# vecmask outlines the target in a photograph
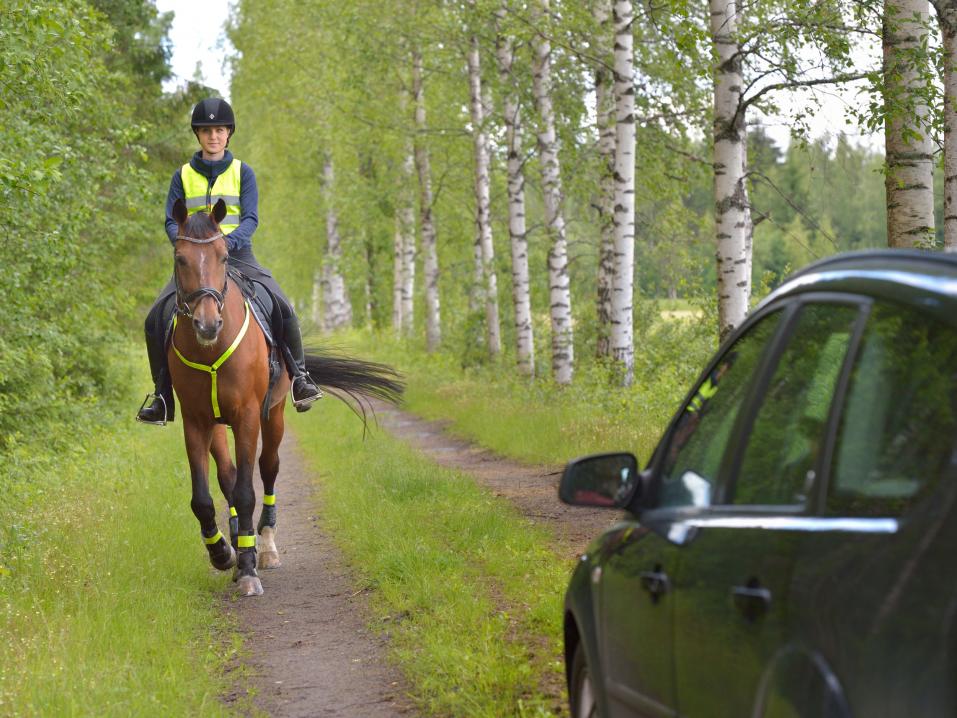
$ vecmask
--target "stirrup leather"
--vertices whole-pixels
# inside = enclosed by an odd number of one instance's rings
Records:
[[[141,423],[162,426],[166,426],[169,413],[167,404],[162,394],[151,393],[147,394],[137,413],[136,421]],[[162,402],[163,408],[163,419],[158,421],[149,421],[141,418],[141,413],[148,403],[151,403],[158,398]]]

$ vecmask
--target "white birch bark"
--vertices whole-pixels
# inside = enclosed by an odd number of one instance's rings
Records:
[[[738,43],[736,38],[738,6],[734,0],[710,0],[710,27],[718,61],[714,76],[714,107],[713,136],[715,221],[717,241],[718,316],[720,337],[724,337],[744,320],[748,310],[751,284],[749,255],[751,223],[745,171],[747,162],[745,112],[742,102],[743,83]]]
[[[399,229],[402,235],[402,258],[401,325],[403,333],[408,336],[412,334],[414,326],[414,296],[416,248],[415,235],[415,198],[413,190],[414,172],[415,172],[413,147],[410,141],[406,147],[402,170],[403,188],[399,195],[400,202],[399,213]]]
[[[405,253],[403,245],[403,237],[398,216],[396,216],[395,221],[393,247],[393,281],[392,304],[392,326],[397,335],[402,332],[403,320],[402,316],[403,308],[404,264]]]
[[[345,285],[345,280],[340,270],[341,258],[341,241],[338,229],[338,220],[334,204],[334,173],[331,155],[326,154],[323,172],[323,183],[326,193],[326,228],[327,242],[326,255],[323,265],[326,291],[325,314],[325,323],[328,331],[352,325],[352,307]]]
[[[889,113],[885,120],[885,152],[887,167],[885,182],[887,208],[888,244],[892,247],[913,247],[931,242],[934,236],[933,191],[933,151],[932,142],[926,123],[929,110],[915,95],[920,75],[914,65],[912,52],[926,41],[929,0],[884,0],[883,52],[885,81],[885,93],[889,93],[893,104],[900,104],[905,110]]]
[[[426,343],[428,352],[436,351],[441,343],[440,297],[438,284],[439,272],[435,226],[432,216],[433,197],[432,193],[430,159],[425,137],[427,129],[426,112],[423,82],[423,68],[421,55],[417,50],[413,55],[413,91],[415,107],[416,138],[415,143],[415,162],[418,180],[418,196],[421,240],[424,259],[423,266],[425,287],[426,319]]]
[[[313,324],[317,328],[322,332],[326,330],[324,325],[322,307],[322,279],[320,270],[316,270],[313,274],[313,279],[311,301],[311,320]]]
[[[943,65],[942,81],[944,92],[944,210],[943,214],[944,228],[944,250],[948,252],[957,252],[957,0],[939,0],[936,4],[941,28],[943,51]]]
[[[611,328],[610,345],[612,358],[621,365],[623,386],[630,386],[634,378],[633,299],[634,289],[635,216],[635,162],[636,132],[634,110],[635,102],[633,58],[633,11],[632,0],[615,0],[613,20],[615,30],[614,59],[615,132],[616,136],[614,182],[614,263],[611,292]]]
[[[534,40],[533,91],[539,116],[538,146],[540,159],[546,232],[550,242],[548,259],[552,366],[555,381],[560,384],[570,384],[573,377],[573,333],[565,225],[562,207],[563,203],[558,144],[551,94],[550,61],[550,40],[540,33]],[[536,13],[536,24],[546,22],[550,0],[540,0],[541,12]]]
[[[524,187],[525,181],[522,142],[523,137],[519,102],[512,70],[514,59],[514,38],[498,33],[496,46],[498,66],[504,90],[503,105],[503,116],[506,133],[507,161],[507,184],[509,229],[512,265],[512,288],[517,362],[520,372],[529,377],[534,376],[534,337],[531,311]],[[495,12],[500,23],[507,12],[503,7]]]
[[[598,151],[600,162],[600,180],[596,205],[600,235],[596,304],[597,314],[597,331],[596,354],[599,358],[611,356],[611,292],[614,263],[614,243],[615,149],[616,145],[614,79],[606,66],[600,64],[595,72],[596,108],[596,122],[598,133]],[[611,0],[598,0],[593,9],[595,19],[601,29],[600,40],[596,44],[600,48],[607,46],[608,50],[602,54],[602,58],[612,56],[614,33],[608,29],[611,12]]]
[[[485,118],[482,90],[478,36],[473,35],[470,40],[467,62],[470,88],[470,111],[473,128],[473,142],[475,169],[476,229],[476,240],[479,250],[475,255],[481,259],[482,280],[481,285],[485,308],[486,330],[489,355],[495,358],[501,351],[501,345],[497,291],[497,278],[494,266],[494,251],[490,212],[490,157],[487,137],[484,126]]]

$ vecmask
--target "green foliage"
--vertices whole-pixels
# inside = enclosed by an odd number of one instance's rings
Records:
[[[139,0],[88,3],[81,0],[28,2],[13,0],[0,9],[0,232],[4,233],[0,248],[0,292],[5,297],[0,307],[0,452],[11,448],[24,437],[62,416],[63,409],[111,391],[110,368],[117,340],[127,327],[139,327],[135,304],[147,301],[159,279],[156,273],[143,274],[137,263],[146,247],[159,245],[162,235],[156,209],[162,206],[168,168],[159,168],[150,158],[151,149],[164,149],[150,120],[164,121],[181,98],[162,98],[158,81],[167,74],[165,34],[169,18],[158,18],[153,4]]]

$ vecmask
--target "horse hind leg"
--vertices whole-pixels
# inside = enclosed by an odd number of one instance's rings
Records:
[[[263,504],[257,528],[259,539],[258,568],[263,569],[273,569],[281,566],[276,542],[277,522],[277,514],[275,484],[279,468],[279,448],[284,432],[284,423],[283,412],[285,400],[271,409],[269,418],[262,426],[262,449],[259,460],[260,473],[263,484]]]

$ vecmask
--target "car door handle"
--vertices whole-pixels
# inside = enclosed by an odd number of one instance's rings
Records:
[[[757,581],[751,581],[747,586],[733,586],[731,590],[735,606],[749,621],[753,621],[762,616],[769,610],[772,598],[771,591],[760,586]]]
[[[652,596],[652,600],[655,602],[662,596],[669,592],[671,587],[669,576],[656,567],[656,570],[650,571],[642,571],[639,575],[642,587]]]

